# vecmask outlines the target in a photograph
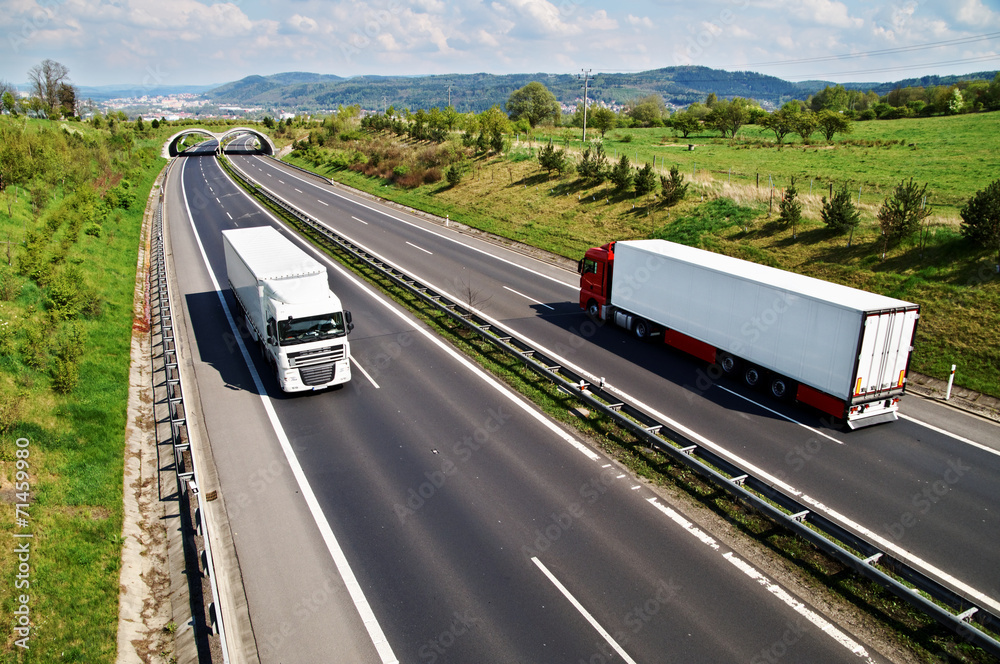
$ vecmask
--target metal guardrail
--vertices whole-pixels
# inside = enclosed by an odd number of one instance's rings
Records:
[[[223,664],[229,664],[229,651],[223,621],[219,593],[202,495],[197,484],[194,455],[190,442],[181,378],[180,364],[169,295],[163,232],[163,188],[154,214],[150,242],[150,260],[148,277],[150,332],[153,366],[154,422],[166,425],[173,455],[178,495],[187,495],[188,505],[193,495],[196,506],[193,522],[195,531],[184,536],[200,535],[205,548],[198,555],[203,572],[209,579],[213,601],[208,605],[208,620],[219,638]],[[161,418],[157,413],[158,405],[161,412],[165,409],[165,416]],[[158,431],[157,442],[159,446],[161,438]],[[200,583],[196,589],[201,592]]]
[[[589,407],[599,411],[656,449],[695,472],[699,477],[730,494],[732,498],[755,509],[805,539],[842,564],[882,586],[894,595],[931,617],[969,642],[1000,658],[1000,642],[982,629],[1000,633],[1000,618],[994,614],[871,543],[735,465],[607,390],[591,384],[588,379],[562,366],[509,331],[481,317],[478,312],[418,281],[384,260],[370,253],[256,183],[234,166],[229,170],[256,192],[322,237],[329,245],[346,253],[477,333]]]

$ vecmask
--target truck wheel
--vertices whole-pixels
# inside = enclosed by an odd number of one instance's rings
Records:
[[[728,353],[721,353],[717,358],[717,364],[725,374],[732,375],[738,369],[738,360],[732,355]]]
[[[746,385],[752,388],[758,387],[762,378],[762,373],[760,369],[752,365],[747,367],[744,373],[744,381]]]
[[[792,390],[791,382],[787,379],[781,376],[775,376],[770,383],[770,391],[773,397],[777,399],[782,400],[788,397]]]
[[[636,337],[641,340],[645,341],[649,339],[651,332],[651,327],[649,322],[641,318],[636,320],[634,331]]]
[[[590,300],[587,305],[587,313],[594,321],[599,320],[600,312],[600,307],[596,301]]]

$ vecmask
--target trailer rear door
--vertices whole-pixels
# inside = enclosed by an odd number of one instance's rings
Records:
[[[858,362],[854,381],[852,403],[862,403],[902,393],[913,343],[919,309],[915,306],[867,313],[864,320],[864,328],[860,344]]]

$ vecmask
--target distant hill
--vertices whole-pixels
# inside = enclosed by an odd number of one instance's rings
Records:
[[[481,112],[496,104],[503,107],[512,92],[532,81],[540,81],[564,104],[573,105],[583,97],[583,83],[576,75],[546,73],[495,75],[486,73],[420,76],[361,76],[346,78],[330,75],[294,72],[265,76],[252,76],[215,88],[205,95],[214,103],[220,105],[252,106],[295,111],[313,111],[357,104],[367,110],[380,110],[387,106],[413,109],[452,106],[461,111]],[[653,94],[660,94],[669,105],[680,106],[703,100],[713,91],[720,98],[742,97],[754,99],[764,105],[775,107],[793,98],[802,99],[834,83],[823,81],[793,82],[753,72],[734,72],[694,66],[679,66],[634,73],[598,73],[591,78],[588,94],[589,100],[613,104],[624,104],[630,100]],[[897,87],[939,85],[949,85],[959,80],[982,78],[992,81],[995,71],[963,76],[931,76],[892,83],[846,83],[845,87],[886,93]]]

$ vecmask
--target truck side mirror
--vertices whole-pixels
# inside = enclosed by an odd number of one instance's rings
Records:
[[[275,321],[273,319],[269,319],[266,326],[266,343],[269,345],[275,345],[276,327]]]
[[[348,310],[343,311],[344,319],[346,323],[346,328],[348,334],[353,330],[354,326],[351,312]]]

